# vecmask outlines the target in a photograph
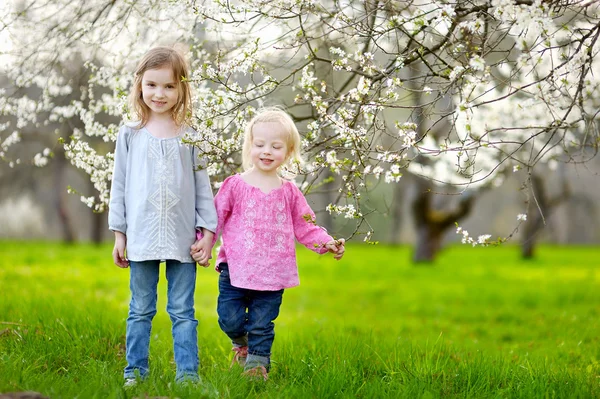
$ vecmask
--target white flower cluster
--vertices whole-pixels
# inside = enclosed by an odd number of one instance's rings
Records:
[[[404,148],[412,148],[416,143],[416,139],[417,135],[416,131],[417,127],[416,123],[410,122],[401,123],[396,120],[395,124],[398,129],[398,136],[402,139],[402,143]]]
[[[5,139],[4,139],[0,145],[0,158],[4,158],[5,157],[7,152],[11,146],[16,144],[20,142],[21,138],[18,132],[19,131],[14,131]],[[4,126],[8,127],[7,123]],[[1,128],[0,131],[2,130]]]
[[[327,212],[331,214],[342,215],[348,219],[357,219],[363,217],[362,213],[357,210],[353,204],[341,205],[329,204],[326,208]]]
[[[468,231],[459,226],[455,229],[457,234],[461,234],[462,236],[461,242],[464,244],[469,244],[473,246],[473,247],[478,246],[488,246],[491,244],[490,241],[491,235],[488,234],[484,235],[480,235],[476,240],[471,236]]]
[[[339,71],[343,70],[350,71],[353,69],[349,64],[349,59],[345,51],[337,47],[333,47],[328,50],[332,55],[336,55],[340,58],[334,58],[331,63],[334,71]]]
[[[83,170],[90,176],[90,180],[98,192],[98,202],[94,204],[94,210],[100,212],[104,211],[109,201],[109,188],[108,184],[112,177],[112,173],[114,161],[114,156],[112,152],[105,155],[100,154],[86,142],[82,140],[81,132],[76,130],[70,142],[65,144],[65,155],[76,167]],[[87,196],[86,205],[91,200]]]
[[[39,153],[34,156],[33,162],[35,166],[40,167],[46,166],[48,163],[48,159],[51,154],[51,152],[49,148],[45,148],[42,153]]]

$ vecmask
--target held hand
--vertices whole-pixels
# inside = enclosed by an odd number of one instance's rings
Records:
[[[192,245],[190,249],[190,253],[193,257],[193,255],[201,250],[201,248],[199,244],[199,239],[192,244]]]
[[[205,236],[201,239],[196,241],[191,247],[190,253],[192,257],[200,266],[207,267],[209,266],[209,261],[212,257],[212,238]]]
[[[333,240],[326,243],[325,246],[328,251],[334,254],[334,259],[339,260],[343,257],[345,250],[345,239],[341,239],[337,240]]]
[[[129,267],[129,262],[125,256],[126,240],[125,235],[117,236],[116,235],[114,248],[112,254],[113,260],[116,266],[121,268],[125,268]]]
[[[209,266],[208,257],[203,249],[201,249],[195,252],[191,252],[192,257],[200,266],[207,267]]]

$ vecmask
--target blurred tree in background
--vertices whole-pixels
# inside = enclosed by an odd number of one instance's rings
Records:
[[[197,1],[21,0],[1,5],[0,33],[3,43],[0,63],[5,81],[0,97],[0,157],[14,169],[25,160],[17,149],[43,132],[51,138],[38,141],[39,150],[30,158],[38,165],[59,161],[63,147],[47,144],[61,137],[67,159],[88,175],[97,193],[82,195],[82,200],[97,212],[105,210],[113,159],[111,149],[121,118],[127,116],[126,97],[135,63],[151,45],[179,43],[191,61],[196,136],[186,138],[205,151],[211,162],[208,170],[216,184],[239,168],[239,150],[245,123],[261,105],[282,104],[294,117],[302,133],[306,163],[296,178],[304,192],[322,193],[329,214],[354,221],[350,235],[372,241],[371,208],[366,200],[373,188],[382,183],[397,184],[409,176],[413,189],[412,208],[417,232],[416,260],[432,260],[441,246],[443,234],[467,215],[481,194],[492,187],[500,187],[518,171],[527,200],[520,215],[514,215],[513,229],[536,212],[543,216],[547,202],[535,174],[555,169],[562,163],[585,163],[595,155],[598,143],[599,78],[600,62],[598,58],[600,27],[599,5],[593,2],[572,1],[486,0],[477,1],[279,0]],[[502,240],[483,233],[477,237],[459,227],[463,242],[482,246]],[[434,192],[442,194],[440,204],[431,199]]]

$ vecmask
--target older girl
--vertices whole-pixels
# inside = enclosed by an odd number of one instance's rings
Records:
[[[113,257],[114,263],[121,268],[130,268],[130,283],[131,297],[126,333],[126,366],[124,372],[126,386],[134,385],[137,378],[147,377],[149,370],[148,358],[152,319],[156,313],[157,288],[160,261],[165,261],[168,284],[167,312],[171,318],[177,381],[198,381],[198,365],[197,322],[194,309],[194,297],[196,274],[196,263],[190,254],[191,245],[202,250],[196,260],[202,265],[207,265],[217,221],[210,181],[195,148],[181,142],[190,127],[186,124],[190,115],[190,92],[186,62],[180,53],[170,47],[157,47],[150,50],[138,64],[131,92],[131,107],[138,121],[122,125],[117,138],[114,168],[109,207],[109,227],[115,234]],[[204,239],[196,241],[196,231],[202,231]]]

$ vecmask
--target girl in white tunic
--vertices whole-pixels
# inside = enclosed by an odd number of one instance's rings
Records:
[[[191,112],[187,65],[182,55],[170,47],[155,47],[146,54],[137,67],[131,93],[131,109],[140,121],[122,125],[117,138],[109,211],[109,227],[115,234],[113,257],[114,263],[121,268],[130,268],[131,300],[127,319],[125,385],[134,385],[138,378],[145,378],[149,373],[148,355],[152,319],[156,313],[157,288],[160,261],[166,262],[166,277],[168,281],[168,299],[167,310],[171,319],[176,369],[176,381],[199,381],[198,368],[197,322],[194,309],[194,297],[196,274],[196,263],[190,254],[190,247],[200,248],[202,255],[197,257],[198,263],[207,266],[217,225],[217,218],[211,186],[204,164],[195,148],[181,141],[190,127],[186,124]],[[196,241],[196,231],[201,231],[203,239]]]

